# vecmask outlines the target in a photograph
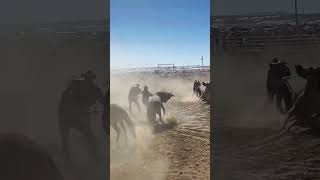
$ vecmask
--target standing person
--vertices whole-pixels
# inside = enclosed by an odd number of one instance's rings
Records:
[[[194,82],[193,89],[193,93],[194,91],[193,95],[196,94],[199,98],[201,95],[201,89],[200,88],[201,84],[199,80],[195,80]]]
[[[292,105],[292,93],[286,83],[286,81],[282,79],[284,78],[291,75],[290,69],[288,67],[285,62],[281,62],[276,58],[274,58],[270,64],[269,67],[267,81],[267,88],[268,96],[270,101],[273,101],[274,96],[276,96],[276,98],[277,106],[278,110],[283,111],[282,108],[282,99],[285,99],[286,109],[287,111]]]
[[[129,109],[131,114],[132,112],[132,103],[135,103],[137,105],[139,112],[141,112],[140,103],[139,105],[138,97],[141,93],[142,95],[142,90],[140,89],[140,85],[138,84],[135,85],[137,86],[132,87],[129,92],[128,98],[129,104]]]
[[[153,96],[153,94],[148,91],[148,86],[145,86],[142,93],[142,101],[145,106],[147,106],[147,105],[149,101],[149,97]]]

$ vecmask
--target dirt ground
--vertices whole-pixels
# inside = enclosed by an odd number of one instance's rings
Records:
[[[265,86],[267,63],[274,57],[278,57],[287,61],[294,75],[293,65],[297,64],[310,65],[318,65],[316,53],[300,49],[299,53],[292,50],[291,54],[284,51],[275,52],[268,54],[221,57],[216,66],[214,82],[215,82],[215,95],[214,137],[213,172],[214,179],[236,180],[240,180],[244,179],[249,180],[301,180],[320,179],[319,162],[319,155],[320,141],[319,137],[307,134],[288,134],[280,135],[280,128],[286,117],[275,111],[274,104],[267,104]],[[304,87],[305,83],[302,79],[293,79],[290,83],[296,91]],[[306,61],[301,61],[306,54],[308,54]]]
[[[219,127],[219,131],[215,136],[220,136],[219,141],[215,146],[214,163],[215,174],[214,177],[218,179],[238,180],[243,179],[253,180],[257,179],[262,180],[286,180],[297,179],[301,180],[318,179],[320,178],[319,168],[320,158],[318,154],[320,142],[319,138],[310,135],[302,134],[287,134],[283,136],[279,136],[279,131],[262,128],[254,128],[256,129],[233,127]]]
[[[210,106],[198,102],[197,98],[192,96],[192,81],[182,81],[174,80],[166,82],[166,86],[161,82],[148,82],[151,93],[162,89],[163,86],[167,90],[172,92],[176,95],[165,105],[167,114],[164,117],[165,121],[169,121],[173,119],[178,124],[173,128],[169,129],[153,134],[150,129],[146,124],[145,108],[142,104],[142,113],[134,113],[132,118],[135,122],[137,129],[137,139],[131,141],[129,147],[122,144],[117,148],[115,142],[111,143],[111,180],[117,180],[134,179],[145,180],[206,180],[210,179],[210,125],[209,118]],[[124,99],[113,97],[111,103],[117,102],[127,109],[128,105]],[[111,79],[111,96],[118,94],[112,92],[116,89],[117,85],[113,84]],[[123,88],[126,98],[129,88]],[[170,86],[171,83],[175,83],[177,86]],[[140,85],[147,84],[144,80]]]

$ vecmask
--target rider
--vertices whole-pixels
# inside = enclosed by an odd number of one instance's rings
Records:
[[[148,91],[148,86],[145,86],[142,93],[142,101],[145,106],[147,106],[147,105],[149,101],[149,97],[153,95],[153,94]]]
[[[139,110],[139,112],[141,112],[140,103],[139,105],[138,97],[142,92],[140,88],[140,85],[138,84],[135,85],[137,86],[134,86],[130,89],[128,97],[129,105],[129,109],[131,114],[132,112],[132,103],[135,103],[137,106]]]
[[[291,108],[292,104],[292,94],[288,86],[284,80],[283,78],[284,78],[291,75],[291,74],[290,70],[285,62],[281,62],[276,58],[274,58],[270,64],[269,67],[267,81],[267,89],[269,98],[272,102],[274,96],[276,96],[277,100],[277,108],[282,111],[282,97],[285,101],[286,106],[286,110],[290,110],[288,109]]]
[[[194,83],[193,87],[194,93],[195,94],[198,96],[201,96],[201,92],[200,88],[201,84],[199,80],[195,80]]]
[[[101,90],[97,84],[96,85],[95,81],[97,77],[94,71],[90,69],[86,72],[81,74],[81,77],[85,78],[84,79],[85,84],[82,84],[86,86],[80,86],[83,88],[87,88],[91,89],[89,87],[95,88],[97,93],[101,97],[103,97],[102,91]],[[101,98],[97,98],[101,105],[102,104],[104,103],[104,100]],[[89,94],[88,95],[89,97]]]

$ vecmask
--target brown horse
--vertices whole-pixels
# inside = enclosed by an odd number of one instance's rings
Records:
[[[110,104],[110,126],[116,131],[117,135],[116,141],[118,142],[120,135],[121,129],[119,128],[119,124],[122,129],[122,130],[125,135],[126,141],[127,143],[127,130],[126,125],[134,137],[136,137],[135,127],[127,112],[121,107],[115,104]]]
[[[108,89],[104,97],[104,110],[102,118],[104,131],[108,135],[106,136],[110,136],[110,126],[116,131],[117,135],[116,141],[118,142],[120,135],[121,131],[120,127],[121,127],[127,142],[127,127],[128,127],[133,136],[136,137],[136,134],[134,125],[127,112],[121,107],[115,104],[110,104],[110,89]]]
[[[287,131],[296,126],[309,127],[320,130],[320,124],[318,119],[320,112],[320,93],[319,89],[320,85],[319,78],[320,72],[320,68],[315,69],[309,68],[302,68],[302,66],[296,66],[297,74],[301,77],[306,79],[307,81],[305,89],[298,97],[294,104],[293,108],[289,112],[288,116],[285,121],[281,129],[284,130],[289,122],[292,122],[290,126],[287,129]]]
[[[200,99],[204,102],[208,104],[210,104],[210,88],[211,84],[210,82],[208,83],[203,82],[203,86],[205,86],[205,89],[202,93],[200,97]]]

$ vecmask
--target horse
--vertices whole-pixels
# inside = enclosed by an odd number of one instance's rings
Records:
[[[60,132],[62,146],[62,150],[66,162],[71,162],[70,158],[70,154],[68,146],[68,139],[71,129],[75,129],[84,135],[89,145],[89,149],[96,159],[97,160],[99,159],[97,155],[97,148],[96,139],[93,133],[90,128],[90,115],[89,108],[96,104],[97,100],[101,102],[99,103],[103,103],[103,96],[101,91],[99,87],[95,85],[93,81],[89,80],[73,80],[69,86],[62,94],[58,108],[59,121],[58,121]]]
[[[202,82],[204,83],[202,83],[204,87],[205,85],[205,89],[202,93],[200,97],[200,101],[201,100],[206,103],[209,104],[210,104],[210,88],[211,84],[210,82],[208,83]]]
[[[320,101],[320,94],[315,94],[311,96],[306,95],[305,91],[304,91],[299,94],[299,95],[293,107],[289,112],[287,117],[281,129],[283,131],[286,127],[286,125],[290,122],[292,122],[290,126],[287,129],[287,131],[290,131],[293,127],[297,126],[304,127],[311,127],[316,129],[320,129],[320,124],[318,124],[318,119],[320,112],[320,107],[319,109]]]
[[[115,130],[117,134],[116,140],[118,143],[119,139],[121,130],[118,125],[122,128],[122,130],[125,135],[125,140],[127,144],[127,130],[126,126],[127,126],[134,138],[136,135],[135,127],[126,110],[123,109],[123,108],[116,104],[110,104],[110,126]]]
[[[103,110],[102,120],[103,124],[102,125],[107,136],[110,136],[110,126],[116,131],[117,135],[116,141],[118,142],[120,135],[121,130],[118,125],[120,125],[125,135],[126,141],[127,143],[127,129],[124,124],[126,124],[133,135],[136,138],[136,134],[134,125],[127,112],[121,107],[115,104],[110,104],[110,89],[108,89],[104,97],[104,112]]]
[[[305,89],[299,95],[293,106],[290,110],[286,119],[281,129],[281,131],[285,130],[286,125],[290,122],[292,123],[286,130],[290,132],[290,129],[296,126],[307,127],[315,128],[316,129],[320,129],[320,125],[318,119],[320,112],[320,93],[319,89],[320,85],[319,80],[319,73],[320,69],[304,69],[300,66],[296,66],[296,70],[298,75],[306,79],[307,81]]]
[[[161,108],[163,111],[165,115],[165,109],[163,103],[167,103],[167,102],[171,97],[175,97],[174,96],[172,93],[166,92],[156,92],[156,95],[155,95],[151,97],[147,106],[147,115],[149,122],[154,123],[156,123],[156,116],[158,113],[159,119],[159,120],[163,125],[164,123],[161,116]]]
[[[37,144],[24,135],[20,134],[12,133],[1,133],[0,136],[0,175],[1,179],[10,180],[16,180],[20,179],[29,180],[43,179],[48,180],[62,180],[64,179],[61,172],[59,170],[47,151],[43,149]]]

